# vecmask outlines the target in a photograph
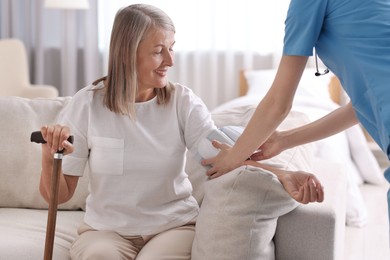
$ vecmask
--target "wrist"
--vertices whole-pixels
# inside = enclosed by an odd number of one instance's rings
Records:
[[[236,147],[232,147],[229,152],[228,156],[226,157],[225,164],[228,166],[229,170],[230,171],[239,167],[242,166],[249,157],[244,157],[241,155],[245,153],[241,153],[233,150]]]
[[[284,132],[280,132],[279,139],[279,144],[282,151],[289,149],[295,146],[294,143],[294,132],[292,131],[282,131]]]
[[[286,171],[280,168],[278,168],[274,166],[269,165],[261,162],[255,161],[248,161],[244,164],[249,165],[262,168],[275,174],[278,178],[280,181],[280,178],[284,176],[286,173]]]
[[[51,170],[53,167],[54,161],[53,154],[49,153],[42,153],[42,172],[46,171],[47,170],[51,171]]]

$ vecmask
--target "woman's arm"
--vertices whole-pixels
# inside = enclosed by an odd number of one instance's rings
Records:
[[[42,145],[42,169],[39,189],[41,194],[48,203],[50,199],[51,181],[54,161],[53,156],[56,151],[61,150],[65,150],[63,154],[68,154],[73,152],[73,145],[69,142],[67,140],[70,135],[69,128],[58,125],[53,126],[45,126],[41,128],[41,132],[44,139],[47,143]],[[78,178],[80,177],[74,176],[65,175],[61,172],[59,183],[58,202],[59,204],[63,203],[67,201],[72,197],[77,186]]]
[[[352,104],[349,103],[335,110],[323,117],[317,120],[303,126],[289,130],[280,132],[275,132],[263,145],[259,147],[260,151],[252,155],[250,159],[257,161],[271,158],[276,155],[287,149],[300,145],[319,140],[330,136],[340,132],[358,123],[358,120],[355,114]]]
[[[307,62],[307,57],[303,56],[283,56],[280,63],[275,79],[269,91],[259,104],[243,133],[233,147],[229,148],[228,146],[214,142],[213,145],[217,148],[221,149],[220,153],[215,157],[207,159],[203,161],[203,165],[213,165],[206,173],[212,178],[217,177],[239,166],[259,148],[268,138],[285,118],[288,114],[291,108],[296,89],[304,69]]]
[[[266,170],[270,171],[275,174],[285,189],[290,195],[294,199],[298,202],[305,204],[312,202],[323,202],[324,198],[324,189],[320,182],[314,174],[309,173],[302,171],[290,171],[281,169],[254,161],[250,160],[246,160],[244,164],[262,168]]]

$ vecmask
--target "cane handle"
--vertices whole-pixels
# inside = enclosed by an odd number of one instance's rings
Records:
[[[31,140],[31,142],[39,143],[44,144],[47,142],[43,139],[42,133],[39,131],[35,131],[33,132],[32,132],[30,140]],[[70,136],[67,140],[68,141],[71,143],[73,143],[74,138],[72,137],[74,136]]]

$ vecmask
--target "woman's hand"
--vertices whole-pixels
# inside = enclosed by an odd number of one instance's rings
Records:
[[[287,192],[297,201],[303,204],[307,204],[311,202],[322,202],[324,199],[324,193],[323,188],[321,184],[314,174],[309,173],[301,171],[296,171],[294,172],[286,172],[282,174],[278,175],[278,178],[284,187]]]
[[[290,196],[298,202],[303,204],[307,204],[313,202],[322,202],[324,199],[324,192],[323,187],[320,182],[314,174],[309,173],[302,171],[290,171],[284,170],[277,168],[264,164],[259,163],[255,161],[248,160],[244,164],[250,165],[268,170],[272,172],[276,175],[286,191],[290,194]]]
[[[64,149],[64,154],[68,154],[73,152],[74,148],[72,144],[68,141],[67,140],[70,136],[70,131],[69,127],[60,125],[53,125],[51,126],[45,126],[41,127],[41,131],[43,139],[47,142],[46,143],[42,145],[44,154],[49,154],[51,155],[58,151],[63,151]]]
[[[57,125],[52,125],[50,126],[45,126],[41,127],[41,132],[43,139],[47,142],[44,144],[42,144],[42,170],[39,189],[41,194],[46,201],[50,202],[52,178],[54,163],[54,159],[53,154],[59,151],[63,151],[64,154],[69,154],[73,152],[74,148],[72,144],[67,140],[70,136],[70,130],[67,126]],[[70,175],[64,175],[62,172],[59,176],[58,204],[60,204],[65,202],[69,200],[73,195],[76,188],[79,177]]]

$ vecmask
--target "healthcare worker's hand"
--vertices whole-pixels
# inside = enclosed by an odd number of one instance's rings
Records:
[[[262,160],[269,159],[279,154],[286,149],[283,145],[283,141],[284,141],[282,132],[275,131],[267,140],[267,141],[262,144],[259,148],[257,152],[253,153],[250,158],[251,160],[258,161]]]
[[[206,173],[207,177],[208,175],[210,179],[213,179],[223,175],[224,174],[231,171],[236,168],[244,164],[242,163],[244,162],[235,162],[230,158],[232,157],[231,152],[231,148],[228,144],[217,142],[219,141],[213,140],[212,145],[216,148],[220,150],[220,151],[217,156],[210,158],[209,158],[202,160],[202,165],[208,166],[207,165],[211,166],[211,167]]]

